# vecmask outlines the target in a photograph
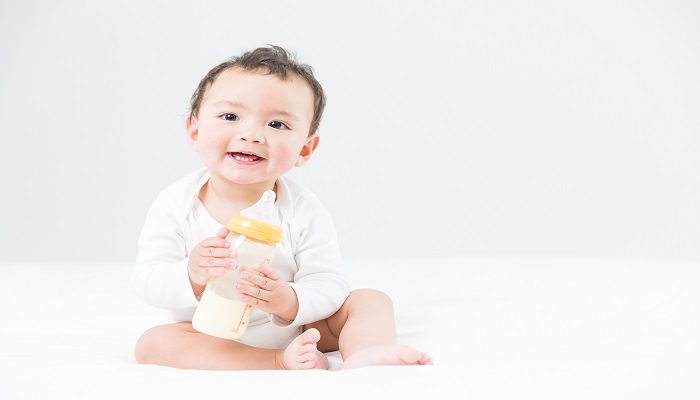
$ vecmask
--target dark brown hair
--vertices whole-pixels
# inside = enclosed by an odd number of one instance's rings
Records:
[[[314,111],[309,134],[314,134],[318,129],[326,101],[325,95],[322,87],[313,74],[313,69],[309,65],[303,64],[296,60],[294,55],[279,46],[270,45],[269,47],[262,47],[231,58],[218,65],[209,71],[200,82],[190,101],[190,118],[197,117],[205,94],[208,89],[223,71],[233,68],[239,68],[245,71],[258,72],[274,75],[282,80],[290,79],[290,74],[302,78],[312,90],[314,98]]]

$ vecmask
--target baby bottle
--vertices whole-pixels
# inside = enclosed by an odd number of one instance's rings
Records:
[[[274,191],[268,189],[255,205],[242,211],[231,219],[227,226],[230,231],[226,239],[231,243],[231,249],[237,252],[237,267],[209,280],[204,291],[192,321],[193,328],[203,333],[222,338],[235,340],[241,337],[246,330],[254,306],[240,300],[235,286],[239,279],[240,272],[251,269],[254,264],[270,262],[274,255],[276,243],[281,241],[282,232],[274,204],[276,195]]]

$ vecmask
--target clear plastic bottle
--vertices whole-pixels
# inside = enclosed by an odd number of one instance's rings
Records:
[[[230,232],[226,239],[231,243],[231,249],[237,252],[237,267],[209,280],[204,291],[192,321],[193,326],[196,330],[209,335],[232,340],[240,338],[246,331],[251,314],[253,310],[253,306],[240,300],[235,286],[239,279],[240,272],[251,269],[254,264],[266,262],[270,262],[274,256],[276,243],[281,240],[282,232],[274,204],[276,195],[274,191],[268,190],[255,205],[242,211],[231,219],[227,226]]]

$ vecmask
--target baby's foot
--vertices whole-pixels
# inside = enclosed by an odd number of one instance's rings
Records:
[[[395,344],[396,345],[382,345],[367,347],[360,350],[350,355],[345,359],[341,369],[347,369],[370,366],[389,365],[429,365],[433,364],[432,358],[428,354],[411,348],[407,346]]]
[[[320,339],[320,332],[313,328],[306,331],[293,340],[281,354],[281,360],[278,361],[283,369],[291,369],[295,370],[306,369],[328,369],[329,365],[327,357],[317,349],[317,343]]]

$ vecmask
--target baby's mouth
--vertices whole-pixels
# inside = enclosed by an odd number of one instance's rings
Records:
[[[262,160],[263,160],[263,158],[252,153],[240,152],[229,152],[228,155],[237,161],[247,163],[256,162]]]

